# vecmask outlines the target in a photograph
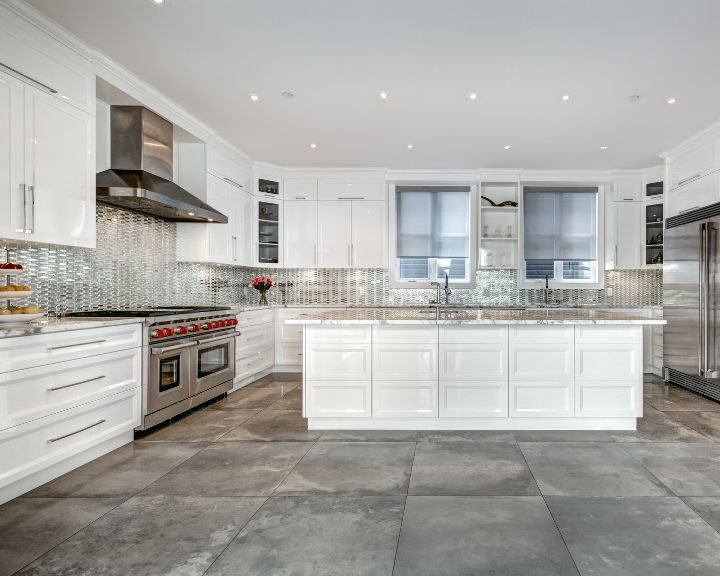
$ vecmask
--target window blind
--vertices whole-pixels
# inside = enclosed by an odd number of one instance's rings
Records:
[[[470,186],[396,186],[396,204],[397,226],[396,242],[398,258],[468,258],[470,247]]]
[[[566,260],[589,261],[597,260],[597,217],[598,189],[585,187],[577,188],[525,187],[523,199],[524,211],[524,260]]]

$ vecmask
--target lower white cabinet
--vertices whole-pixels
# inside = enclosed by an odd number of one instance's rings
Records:
[[[392,380],[372,380],[372,415],[376,418],[429,418],[438,416],[438,380],[414,381]]]
[[[508,413],[508,383],[507,379],[497,380],[474,379],[476,380],[440,380],[439,385],[439,417],[506,417]]]
[[[237,315],[238,324],[235,345],[235,389],[243,387],[265,374],[274,364],[274,312],[271,308],[242,312]]]
[[[329,381],[350,380],[370,381],[371,377],[371,344],[360,344],[340,342],[335,344],[319,343],[314,343],[310,346],[312,352],[305,361],[306,378],[312,381],[323,380]]]
[[[300,317],[304,314],[310,314],[329,310],[325,308],[275,308],[275,372],[301,372],[303,364],[303,325],[286,324],[285,319],[292,317]]]
[[[306,380],[305,385],[308,400],[306,404],[305,415],[309,417],[369,417],[371,413],[371,381],[367,380],[348,380],[320,381]]]

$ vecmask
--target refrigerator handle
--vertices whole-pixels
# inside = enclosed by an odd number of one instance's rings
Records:
[[[700,246],[698,264],[699,262],[699,290],[698,294],[699,298],[698,314],[699,318],[698,327],[699,329],[698,374],[704,377],[706,361],[706,344],[705,340],[706,332],[706,326],[705,322],[706,318],[705,310],[706,280],[705,272],[706,268],[707,244],[707,232],[706,223],[700,223]]]
[[[716,243],[717,225],[713,222],[706,224],[706,233],[705,274],[706,278],[704,302],[705,306],[704,328],[705,330],[705,372],[704,376],[707,378],[718,378],[718,373],[715,363],[715,319],[714,321],[715,296],[714,292],[715,286],[714,271],[713,267],[715,263],[716,253],[715,247]]]

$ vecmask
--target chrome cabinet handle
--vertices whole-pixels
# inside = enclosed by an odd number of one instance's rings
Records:
[[[43,83],[38,81],[31,77],[7,65],[0,62],[0,67],[1,67],[9,71],[14,75],[19,76],[30,81],[46,90],[51,94],[58,94],[58,90],[55,89]]]
[[[53,438],[48,439],[48,443],[53,443],[66,438],[73,436],[82,432],[100,425],[106,422],[106,419],[101,419],[101,420],[70,433],[66,434]]]
[[[237,187],[241,189],[244,189],[244,186],[241,184],[229,178],[225,177],[223,177],[223,180],[228,183]]]
[[[34,185],[32,185],[28,187],[31,193],[31,199],[32,197],[31,206],[31,211],[32,217],[31,228],[29,232],[30,234],[34,233],[35,223],[35,194]]]
[[[294,199],[299,200],[306,200],[306,197],[304,196],[295,196]]]
[[[339,200],[364,200],[364,197],[356,196],[358,197],[338,197]]]
[[[191,347],[197,345],[197,341],[192,341],[188,342],[166,347],[151,348],[151,354],[156,355],[160,355],[169,352],[186,348]]]
[[[83,384],[101,380],[105,378],[105,374],[97,377],[88,379],[73,383],[54,387],[49,388],[48,391],[56,391],[77,386]]]
[[[27,209],[26,205],[27,203],[27,193],[25,184],[19,184],[19,188],[22,195],[23,208],[22,213],[23,214],[22,221],[22,229],[16,229],[16,232],[26,233],[27,225],[26,227]]]
[[[233,261],[237,261],[237,237],[235,236],[231,236],[232,244],[232,259]]]
[[[686,213],[699,208],[699,206],[694,206],[680,211],[679,210],[678,215]]]
[[[65,349],[84,346],[103,343],[107,341],[106,339],[100,339],[102,340],[97,340],[79,343],[56,346],[48,346],[46,350],[51,351]]]
[[[702,172],[701,173],[697,173],[682,180],[678,181],[677,186],[681,186],[701,176]]]

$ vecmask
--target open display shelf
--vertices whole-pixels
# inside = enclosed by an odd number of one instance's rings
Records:
[[[480,205],[479,209],[480,231],[478,242],[478,269],[495,270],[510,270],[518,268],[519,244],[519,184],[515,182],[507,182],[493,183],[489,182],[480,184]],[[516,202],[517,206],[493,206],[488,200],[498,204],[508,201]]]
[[[644,262],[646,266],[654,266],[658,267],[662,266],[663,261],[664,219],[662,197],[658,199],[654,198],[652,202],[646,203],[644,207],[645,212],[644,215],[645,228],[644,233]]]
[[[18,324],[30,322],[43,316],[42,312],[37,313],[20,313],[10,314],[0,313],[0,324]],[[33,292],[32,290],[8,291],[4,290],[0,292],[0,301],[4,300],[6,305],[4,309],[9,309],[18,303],[30,297]],[[5,276],[5,286],[10,285],[17,277],[26,273],[25,268],[21,269],[0,269],[0,276]],[[4,249],[5,253],[5,263],[9,263],[9,253],[7,249]]]

